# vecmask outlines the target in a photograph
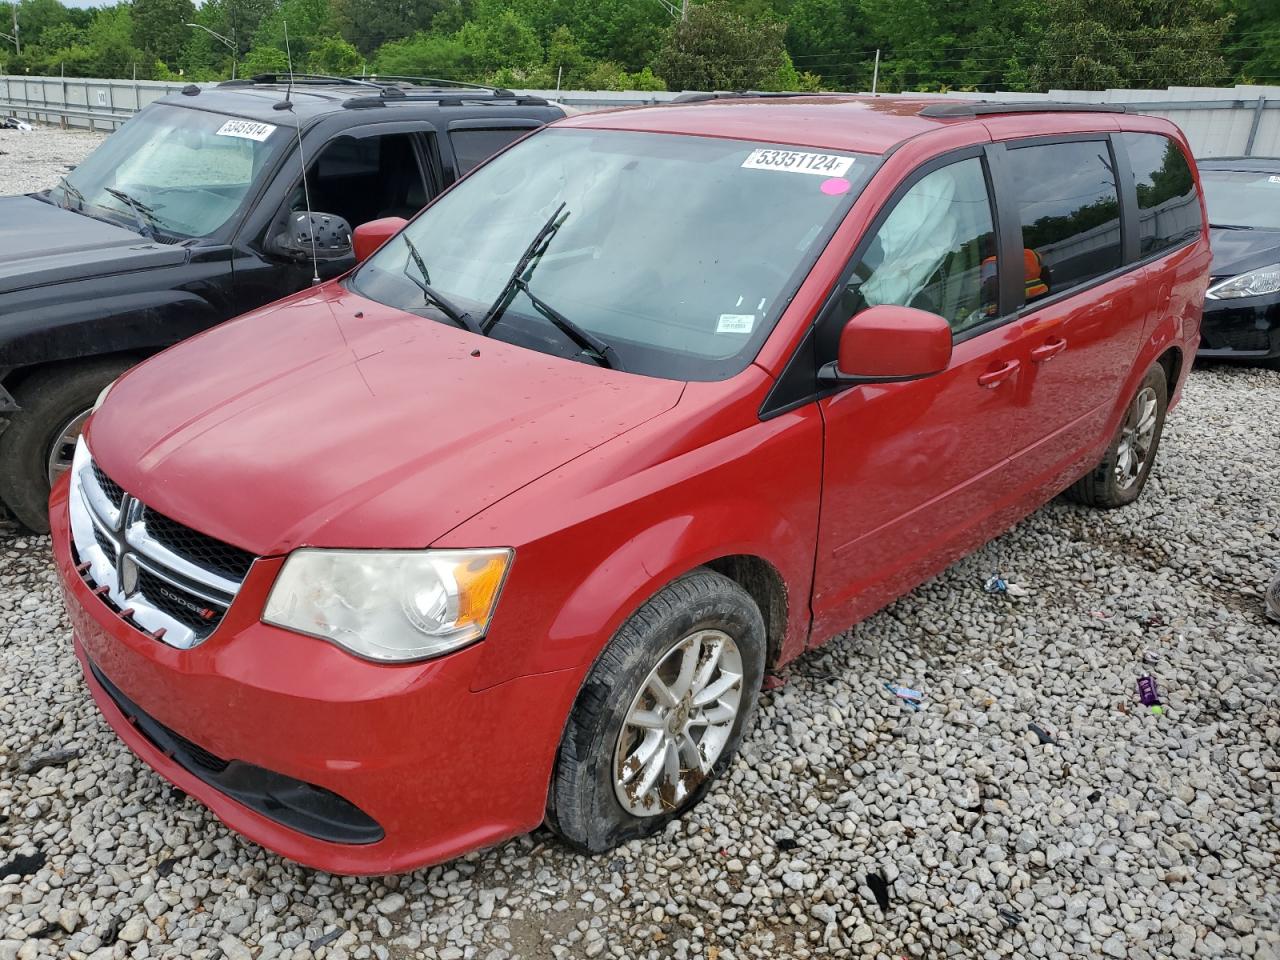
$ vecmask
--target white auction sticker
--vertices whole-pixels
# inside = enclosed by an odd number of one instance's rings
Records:
[[[1269,182],[1274,183],[1280,184],[1280,176],[1273,175],[1269,177]]]
[[[263,142],[277,129],[275,125],[245,120],[227,120],[215,134],[219,136],[233,137]]]
[[[755,318],[754,314],[745,315],[739,314],[721,314],[719,320],[716,331],[718,334],[725,333],[745,334],[750,333],[753,328]]]
[[[826,154],[775,149],[761,148],[753,151],[741,165],[743,168],[811,174],[826,177],[842,177],[854,162],[852,157]]]

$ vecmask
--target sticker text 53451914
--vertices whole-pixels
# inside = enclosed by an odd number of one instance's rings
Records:
[[[854,162],[852,157],[817,153],[765,148],[761,148],[753,151],[742,164],[742,168],[810,174],[826,177],[841,177],[847,172]]]
[[[232,119],[227,121],[215,132],[219,136],[233,137],[261,142],[265,141],[277,127],[273,125],[254,121]]]

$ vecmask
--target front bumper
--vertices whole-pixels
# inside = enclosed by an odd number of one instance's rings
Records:
[[[205,642],[189,650],[171,648],[135,628],[92,592],[75,568],[68,529],[66,480],[59,481],[51,497],[50,510],[55,558],[87,685],[102,713],[126,745],[169,781],[202,802],[229,827],[279,854],[312,867],[343,874],[387,874],[439,862],[531,830],[542,822],[555,752],[582,673],[576,669],[523,677],[476,693],[469,687],[484,644],[424,663],[392,666],[361,661],[324,641],[261,624],[256,618],[281,561],[259,559],[217,631]],[[368,842],[332,842],[294,828],[239,801],[184,766],[184,753],[147,724],[151,723],[213,758],[242,763],[335,794],[375,822],[382,837]]]
[[[1280,357],[1280,295],[1263,296],[1220,301],[1206,299],[1201,325],[1201,341],[1197,356],[1203,358],[1264,360]]]

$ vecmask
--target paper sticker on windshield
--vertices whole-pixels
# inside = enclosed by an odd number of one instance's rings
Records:
[[[741,165],[744,168],[809,174],[833,178],[842,177],[854,162],[852,157],[806,152],[761,148],[753,151]]]
[[[752,331],[755,318],[754,314],[745,315],[739,314],[721,314],[719,320],[716,331],[718,333],[748,334]]]
[[[1269,182],[1273,183],[1280,184],[1280,176],[1274,175],[1269,176]]]
[[[259,142],[265,141],[275,130],[276,126],[269,124],[245,120],[227,120],[215,135],[247,139]]]

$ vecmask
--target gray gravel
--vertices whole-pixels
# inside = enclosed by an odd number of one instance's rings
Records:
[[[756,729],[729,776],[700,807],[659,837],[592,860],[565,851],[544,831],[433,869],[373,881],[332,877],[290,864],[229,832],[199,804],[175,792],[124,748],[100,719],[80,681],[45,538],[0,540],[0,875],[0,945],[0,960],[41,957],[342,958],[493,960],[516,957],[757,957],[1280,958],[1280,683],[1280,628],[1262,617],[1262,590],[1280,565],[1280,373],[1231,366],[1197,370],[1167,430],[1155,477],[1138,505],[1106,514],[1054,502],[975,555],[793,667],[787,687],[764,695]],[[1135,704],[1133,681],[1144,670],[1158,676],[1169,712],[1152,716]],[[911,713],[882,688],[886,680],[922,689],[926,706]],[[997,569],[1019,588],[1017,597],[987,595],[980,586]],[[1045,745],[1026,728],[1034,721],[1054,738]]]
[[[54,185],[59,178],[80,162],[106,138],[104,134],[85,131],[65,131],[50,127],[37,126],[31,133],[24,133],[14,130],[0,129],[0,194],[20,194],[48,188]]]

